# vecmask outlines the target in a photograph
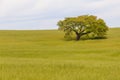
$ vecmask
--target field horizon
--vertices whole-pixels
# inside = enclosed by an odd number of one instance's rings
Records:
[[[0,30],[0,80],[119,80],[120,78],[119,73],[120,75],[120,28],[110,28],[107,34],[107,39],[98,39],[100,40],[94,39],[75,41],[76,40],[68,41],[64,40],[64,32],[56,30]]]

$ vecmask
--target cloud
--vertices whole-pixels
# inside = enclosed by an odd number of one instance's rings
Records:
[[[18,21],[10,21],[12,22],[7,21],[7,25],[5,21],[5,23],[0,23],[0,27],[1,25],[0,29],[5,30],[33,30],[46,29],[56,29],[56,27],[55,23],[57,23],[58,19],[49,19],[51,20],[47,19],[45,20],[28,20],[22,21],[24,20]],[[47,24],[44,23],[48,22],[47,23]],[[50,26],[51,25],[53,26]]]
[[[108,25],[113,26],[118,26],[120,25],[119,21],[120,15],[120,0],[0,0],[0,29],[4,29],[2,28],[9,29],[41,29],[45,28],[46,29],[57,28],[56,24],[58,20],[62,19],[65,17],[73,16],[77,16],[85,14],[90,14],[97,15],[97,16],[102,18],[106,21]],[[23,26],[25,27],[20,27]],[[27,26],[29,27],[26,27]]]
[[[37,3],[33,0],[2,0],[1,4],[0,5],[0,16],[2,17],[6,16],[4,17],[9,16],[21,15],[25,15],[23,14],[26,13],[30,10],[33,8],[32,7]]]

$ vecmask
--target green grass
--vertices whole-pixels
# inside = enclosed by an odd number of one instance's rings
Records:
[[[0,31],[0,80],[120,80],[120,32],[120,28],[113,28],[109,30],[108,35],[107,34],[108,39],[90,40],[74,41],[65,41],[63,37],[63,32],[55,30],[27,31]]]

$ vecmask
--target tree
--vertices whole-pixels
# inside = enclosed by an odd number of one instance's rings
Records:
[[[104,21],[103,19],[99,18],[96,17],[98,16],[90,15],[81,15],[83,16],[74,17],[70,17],[63,19],[65,20],[61,20],[56,24],[59,26],[59,30],[63,30],[65,33],[65,38],[71,38],[72,33],[75,33],[76,35],[76,40],[80,40],[83,35],[88,35],[86,36],[93,35],[93,37],[103,37],[105,36],[108,29],[108,27]]]

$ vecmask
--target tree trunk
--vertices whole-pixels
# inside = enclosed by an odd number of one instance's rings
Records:
[[[76,36],[76,39],[77,41],[80,40],[80,36],[81,37],[78,33]]]

